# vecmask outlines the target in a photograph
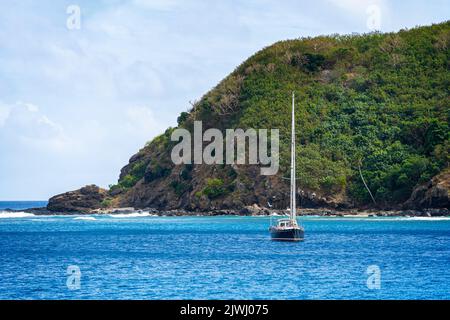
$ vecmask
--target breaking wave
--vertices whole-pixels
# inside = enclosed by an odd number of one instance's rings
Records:
[[[98,220],[94,217],[76,217],[72,220],[80,220],[89,221],[93,221]]]
[[[414,216],[410,217],[392,216],[380,217],[358,216],[357,215],[349,216],[351,215],[346,215],[342,217],[333,217],[334,220],[340,220],[365,221],[380,221],[384,222],[395,221],[450,221],[450,217],[449,216],[431,217],[418,217]]]
[[[35,217],[35,215],[30,213],[22,212],[14,212],[4,211],[0,211],[0,218],[20,218]]]
[[[148,213],[150,212],[144,212],[140,213],[136,212],[137,213],[129,213],[113,214],[109,214],[110,217],[117,218],[126,218],[139,217],[143,217],[156,216],[158,215],[153,214]]]
[[[446,220],[450,220],[450,217],[411,217],[407,218],[403,218],[403,219],[408,220],[412,220],[429,221],[435,221]]]

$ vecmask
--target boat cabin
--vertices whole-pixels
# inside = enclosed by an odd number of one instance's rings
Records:
[[[290,228],[295,227],[297,226],[297,222],[296,224],[295,220],[287,219],[281,219],[277,221],[277,228],[283,229],[284,228]]]

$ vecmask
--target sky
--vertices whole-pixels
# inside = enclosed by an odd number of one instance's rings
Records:
[[[385,32],[446,21],[450,18],[449,0],[409,1],[367,0],[317,0],[313,1],[273,0],[108,0],[20,0],[2,0],[0,4],[0,200],[45,200],[54,195],[93,183],[104,187],[117,182],[120,170],[143,145],[170,126],[174,126],[180,112],[188,110],[192,101],[198,99],[255,52],[279,40],[326,34],[366,33],[376,30]]]

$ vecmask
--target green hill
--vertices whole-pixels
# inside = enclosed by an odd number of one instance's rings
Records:
[[[193,120],[203,120],[203,128],[280,128],[280,172],[276,177],[260,176],[257,166],[241,166],[173,165],[170,159],[171,146],[175,145],[170,140],[171,128],[148,144],[130,159],[130,163],[123,168],[118,184],[111,187],[107,205],[144,207],[196,209],[237,208],[256,203],[265,207],[269,202],[280,209],[288,204],[288,182],[280,178],[288,175],[290,130],[290,95],[294,90],[297,100],[297,163],[299,198],[302,205],[354,206],[358,207],[374,205],[360,175],[359,168],[379,207],[393,207],[402,205],[411,195],[415,187],[428,181],[449,166],[450,21],[439,24],[386,34],[376,33],[361,35],[332,35],[278,42],[258,52],[243,63],[232,73],[194,104],[191,110],[180,115],[177,125],[192,130]]]

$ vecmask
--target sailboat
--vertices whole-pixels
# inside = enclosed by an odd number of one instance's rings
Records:
[[[283,241],[300,241],[304,240],[304,228],[297,223],[296,210],[296,176],[295,133],[295,96],[293,92],[292,97],[292,122],[291,145],[291,156],[290,179],[290,203],[289,218],[285,218],[277,220],[277,224],[269,228],[272,240]]]

